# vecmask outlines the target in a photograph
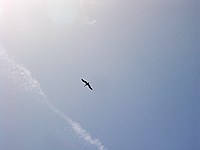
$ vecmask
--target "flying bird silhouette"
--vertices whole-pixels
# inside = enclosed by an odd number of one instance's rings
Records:
[[[81,79],[83,83],[84,81],[85,85],[83,86],[88,86],[90,90],[93,90],[90,84],[88,83],[90,82],[88,82],[83,79]]]

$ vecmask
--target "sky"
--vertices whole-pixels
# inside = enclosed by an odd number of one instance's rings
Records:
[[[99,0],[0,0],[0,149],[7,150],[119,150],[200,150],[200,143],[200,93],[200,61],[199,30],[200,20],[200,4],[198,0]],[[81,78],[89,81],[94,90],[90,90],[81,82]]]

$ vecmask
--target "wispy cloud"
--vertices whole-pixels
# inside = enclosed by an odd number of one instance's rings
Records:
[[[36,93],[41,96],[41,97],[46,98],[46,95],[42,89],[38,81],[32,77],[31,72],[22,65],[18,63],[13,59],[15,58],[10,57],[5,49],[1,48],[0,49],[0,63],[1,69],[5,74],[6,72],[7,77],[18,86],[19,86],[26,90],[30,91],[34,93]]]
[[[107,150],[106,146],[102,144],[102,142],[98,139],[93,138],[86,130],[82,128],[80,124],[78,122],[74,121],[65,114],[58,109],[51,103],[49,102],[51,101],[46,101],[46,103],[50,109],[58,115],[63,119],[67,121],[69,123],[76,134],[87,142],[93,145],[96,145],[97,146],[99,150]]]
[[[86,141],[90,143],[91,144],[96,145],[99,149],[100,150],[107,150],[107,148],[103,145],[99,139],[93,139],[89,133],[84,129],[80,126],[80,124],[76,122],[72,122],[72,127],[76,133]]]
[[[55,113],[60,117],[69,123],[76,134],[87,142],[91,144],[96,146],[99,150],[107,150],[107,148],[103,145],[99,139],[95,139],[84,129],[83,129],[79,123],[74,121],[65,114],[55,107],[48,99],[46,95],[42,89],[38,81],[34,78],[32,76],[31,72],[27,69],[21,64],[17,63],[14,59],[9,56],[5,49],[0,48],[0,67],[2,71],[6,73],[11,80],[17,85],[23,88],[24,89],[32,92],[39,95],[42,101],[49,109]]]

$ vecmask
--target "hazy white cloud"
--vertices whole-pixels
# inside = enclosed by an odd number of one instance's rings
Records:
[[[27,70],[24,66],[18,63],[12,58],[9,56],[5,49],[0,48],[0,67],[1,69],[16,85],[21,87],[26,90],[30,91],[39,95],[41,100],[50,110],[54,112],[60,117],[69,123],[72,128],[78,136],[82,138],[87,142],[93,145],[98,146],[96,147],[100,150],[106,150],[107,148],[103,145],[99,139],[95,139],[84,129],[80,126],[80,124],[74,121],[58,109],[48,100],[46,95],[43,91],[38,81],[32,77],[32,76],[31,72]]]

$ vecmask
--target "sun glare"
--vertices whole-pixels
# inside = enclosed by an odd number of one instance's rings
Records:
[[[78,22],[85,23],[91,25],[95,24],[96,22],[96,20],[95,19],[90,17],[93,12],[94,14],[94,10],[96,2],[95,0],[56,0],[52,0],[47,2],[47,13],[48,15],[55,23],[60,24],[64,24],[71,23],[75,21],[80,21]]]
[[[0,25],[3,21],[4,19],[3,12],[4,14],[2,4],[0,2]]]
[[[76,19],[79,12],[79,6],[80,8],[78,1],[74,0],[69,0],[55,1],[56,0],[48,2],[47,7],[47,12],[50,18],[55,22],[59,24],[64,24],[72,22]]]

